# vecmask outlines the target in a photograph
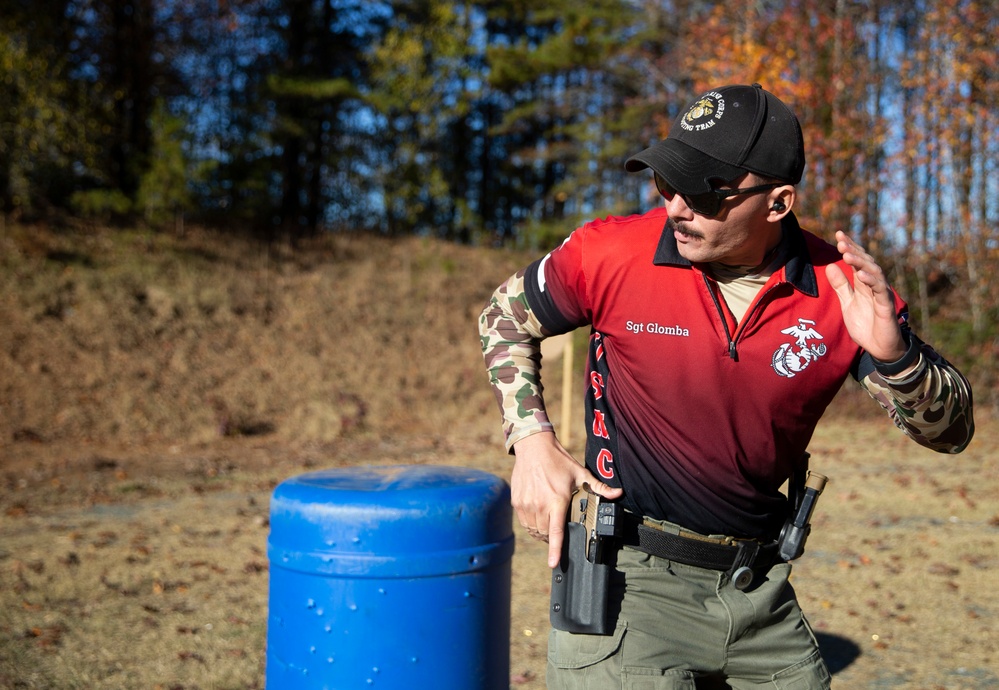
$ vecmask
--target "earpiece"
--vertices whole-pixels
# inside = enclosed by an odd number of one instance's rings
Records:
[[[775,201],[771,210],[779,212],[783,211],[787,208],[784,203],[780,201]]]

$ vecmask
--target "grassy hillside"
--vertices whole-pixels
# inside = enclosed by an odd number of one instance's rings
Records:
[[[226,435],[266,435],[288,440],[327,442],[347,433],[439,433],[453,426],[489,421],[498,435],[498,421],[479,355],[475,318],[491,292],[525,257],[414,238],[393,241],[367,236],[330,236],[294,250],[201,230],[180,237],[141,231],[58,231],[14,226],[0,237],[0,443],[81,439],[137,443],[165,440],[202,442]]]

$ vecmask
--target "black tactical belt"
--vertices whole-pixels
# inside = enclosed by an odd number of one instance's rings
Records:
[[[621,543],[657,557],[701,568],[733,572],[743,567],[759,570],[768,568],[778,560],[778,546],[775,542],[765,545],[753,540],[727,540],[704,537],[697,535],[686,536],[670,533],[644,523],[642,519],[631,514],[625,514],[624,527]]]

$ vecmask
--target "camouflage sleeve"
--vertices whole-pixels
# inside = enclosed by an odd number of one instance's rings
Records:
[[[898,377],[887,377],[873,371],[861,380],[861,385],[889,414],[896,426],[920,445],[942,453],[959,453],[971,442],[974,432],[972,391],[969,383],[960,372],[930,347],[923,344],[916,366],[909,372]]]
[[[541,364],[540,340],[547,335],[529,307],[524,288],[524,270],[512,276],[495,291],[479,318],[479,332],[483,354],[490,379],[503,419],[503,429],[508,451],[519,440],[532,434],[554,428],[546,413],[540,376]]]

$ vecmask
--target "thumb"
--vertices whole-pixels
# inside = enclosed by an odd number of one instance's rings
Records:
[[[623,494],[623,489],[612,487],[605,483],[598,480],[591,475],[590,477],[584,484],[584,488],[588,487],[590,491],[606,499],[613,500],[620,498]]]
[[[828,264],[825,270],[827,279],[830,285],[837,294],[842,302],[847,301],[851,296],[852,292],[852,288],[847,277],[841,267],[836,264]]]

